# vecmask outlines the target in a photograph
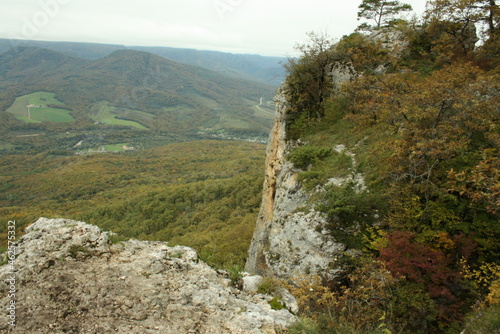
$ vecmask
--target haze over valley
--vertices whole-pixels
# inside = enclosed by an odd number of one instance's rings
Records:
[[[138,50],[118,46],[80,43],[20,42],[0,40],[0,50],[6,51],[0,55],[0,103],[2,123],[2,142],[0,150],[70,150],[95,149],[102,146],[126,143],[131,147],[152,147],[161,143],[217,137],[257,141],[263,142],[267,139],[274,113],[272,100],[278,82],[283,79],[282,59],[252,55],[237,55],[217,52],[167,48],[137,48]],[[186,60],[181,62],[167,58]],[[10,50],[6,47],[18,45]]]

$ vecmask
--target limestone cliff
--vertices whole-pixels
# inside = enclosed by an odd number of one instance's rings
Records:
[[[275,333],[275,329],[289,326],[296,318],[286,310],[273,310],[268,302],[272,297],[260,294],[243,292],[233,287],[225,276],[198,260],[196,252],[192,248],[178,246],[170,247],[164,242],[151,242],[132,240],[115,244],[111,243],[107,234],[95,226],[72,220],[41,218],[26,229],[26,233],[19,241],[17,247],[18,252],[12,267],[7,263],[0,267],[0,329],[1,333],[172,333]],[[13,314],[16,327],[9,325]]]
[[[288,100],[286,83],[278,91],[275,99],[276,113],[274,125],[268,141],[265,179],[262,203],[248,257],[246,268],[248,272],[273,275],[286,278],[306,274],[320,274],[334,280],[342,270],[337,264],[339,258],[347,253],[351,255],[356,252],[335,241],[327,227],[327,222],[324,215],[311,209],[315,205],[308,205],[309,209],[305,210],[305,205],[315,192],[325,190],[321,185],[314,191],[306,192],[298,181],[298,174],[302,171],[295,168],[291,162],[287,161],[287,154],[296,146],[305,143],[287,141],[286,126],[288,111],[292,109]],[[327,80],[331,80],[332,94],[345,82],[363,73],[357,73],[352,63],[333,60],[325,69]],[[331,177],[327,183],[340,186],[352,181],[357,186],[357,190],[365,190],[364,176],[357,172],[355,155],[341,143],[336,143],[330,150],[347,155],[351,158],[352,166],[347,177]],[[401,54],[408,42],[400,32],[383,30],[372,34],[368,38],[380,42],[397,57]],[[382,73],[387,69],[381,65],[376,70]]]
[[[344,246],[336,242],[327,231],[326,227],[327,223],[323,215],[313,210],[306,212],[298,211],[310,197],[309,193],[302,189],[297,179],[298,172],[286,158],[286,154],[296,143],[286,141],[286,120],[289,107],[287,99],[286,87],[284,86],[278,92],[275,99],[276,107],[276,113],[274,125],[270,136],[267,149],[266,170],[261,207],[252,241],[246,266],[246,271],[253,273],[274,275],[287,278],[295,275],[320,273],[334,278],[339,273],[335,265],[336,258],[341,255],[344,250]]]
[[[247,272],[263,273],[267,271],[268,267],[264,252],[264,249],[269,248],[269,233],[274,213],[274,207],[278,178],[282,170],[285,159],[286,134],[285,123],[286,110],[288,109],[285,93],[282,88],[275,97],[276,111],[273,128],[270,134],[266,151],[265,174],[263,189],[262,201],[258,218],[256,224],[253,239],[249,250],[249,254],[246,265]]]

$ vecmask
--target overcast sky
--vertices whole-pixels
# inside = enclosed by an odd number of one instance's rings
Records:
[[[0,9],[0,38],[58,41],[70,41],[121,44],[132,46],[164,46],[279,56],[292,56],[294,44],[306,42],[307,38],[306,33],[311,31],[325,33],[336,40],[351,32],[360,24],[356,19],[360,0],[304,0],[300,1],[288,0],[3,0]],[[406,0],[419,14],[425,9],[425,0]]]

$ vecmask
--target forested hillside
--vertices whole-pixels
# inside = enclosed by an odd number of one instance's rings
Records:
[[[4,53],[13,48],[32,47],[44,48],[59,52],[65,53],[77,57],[92,60],[103,58],[116,51],[123,50],[135,50],[148,52],[172,60],[187,64],[200,66],[228,76],[243,79],[255,80],[272,85],[280,85],[284,79],[284,70],[282,65],[287,58],[263,56],[251,54],[235,54],[223,52],[167,47],[152,47],[130,46],[106,44],[68,42],[58,42],[23,40],[14,40],[0,39],[0,53]]]
[[[265,141],[274,115],[268,102],[272,100],[275,88],[252,81],[230,78],[200,67],[179,63],[145,52],[125,50],[119,50],[104,58],[91,61],[46,49],[26,47],[10,51],[0,55],[0,129],[0,152],[21,151],[65,150],[74,153],[74,146],[83,140],[84,147],[91,148],[101,145],[128,143],[132,146],[150,147],[155,142],[161,143],[208,138],[215,136]],[[39,136],[36,141],[28,141],[31,135]]]
[[[167,145],[159,148],[121,153],[103,153],[79,156],[67,156],[55,155],[48,152],[32,155],[17,154],[4,155],[0,161],[0,206],[2,246],[7,242],[7,221],[16,220],[19,236],[24,227],[42,216],[50,218],[69,217],[91,223],[116,233],[115,241],[132,238],[169,241],[171,245],[178,244],[195,247],[206,262],[217,267],[228,268],[235,266],[243,268],[260,201],[264,152],[264,145],[241,142],[221,141],[197,141]]]
[[[301,172],[299,176],[303,186],[312,191],[324,185],[325,191],[315,195],[308,205],[324,213],[330,221],[330,233],[347,246],[342,265],[346,275],[338,283],[310,277],[293,287],[301,305],[303,319],[291,332],[298,333],[500,333],[500,248],[500,187],[499,133],[500,109],[499,53],[500,43],[499,7],[494,1],[430,1],[424,17],[408,21],[400,15],[410,7],[396,1],[364,1],[360,6],[359,18],[364,22],[358,31],[335,42],[324,35],[312,34],[310,43],[299,47],[303,57],[289,62],[285,91],[290,104],[287,121],[289,141],[297,146],[287,156]],[[354,182],[338,187],[328,179],[351,173],[363,173],[366,186]],[[354,158],[339,155],[332,147],[344,144]],[[344,74],[340,81],[338,73]]]

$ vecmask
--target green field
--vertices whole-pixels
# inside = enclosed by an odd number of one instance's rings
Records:
[[[108,151],[113,152],[120,152],[125,151],[125,148],[123,147],[130,147],[132,146],[128,143],[119,143],[121,144],[104,145],[104,146]]]
[[[7,112],[11,113],[18,119],[23,121],[32,123],[49,122],[54,122],[58,123],[65,122],[73,122],[75,119],[70,115],[70,111],[66,109],[47,107],[49,105],[63,105],[63,102],[57,100],[54,93],[44,92],[37,92],[34,93],[18,97],[10,108],[7,109]]]
[[[0,142],[0,150],[6,150],[10,149],[14,147],[15,146],[9,143],[4,143]]]
[[[117,118],[117,116],[114,112],[116,108],[108,104],[110,103],[106,101],[102,101],[95,104],[92,109],[93,109],[92,118],[94,121],[104,123],[104,124],[115,125],[134,127],[140,129],[147,129],[146,127],[137,122],[121,119]],[[148,117],[152,117],[148,114],[135,111],[130,111],[134,113],[140,113],[142,116],[147,115]]]
[[[22,96],[17,99],[22,100],[23,100],[30,104],[41,105],[63,105],[64,103],[56,99],[54,93],[46,92],[36,92],[34,93]]]
[[[120,152],[124,152],[129,150],[131,151],[136,149],[129,143],[118,143],[116,144],[112,144],[104,145],[93,147],[92,148],[79,151],[80,154],[95,153],[107,153],[111,152],[113,153]]]

